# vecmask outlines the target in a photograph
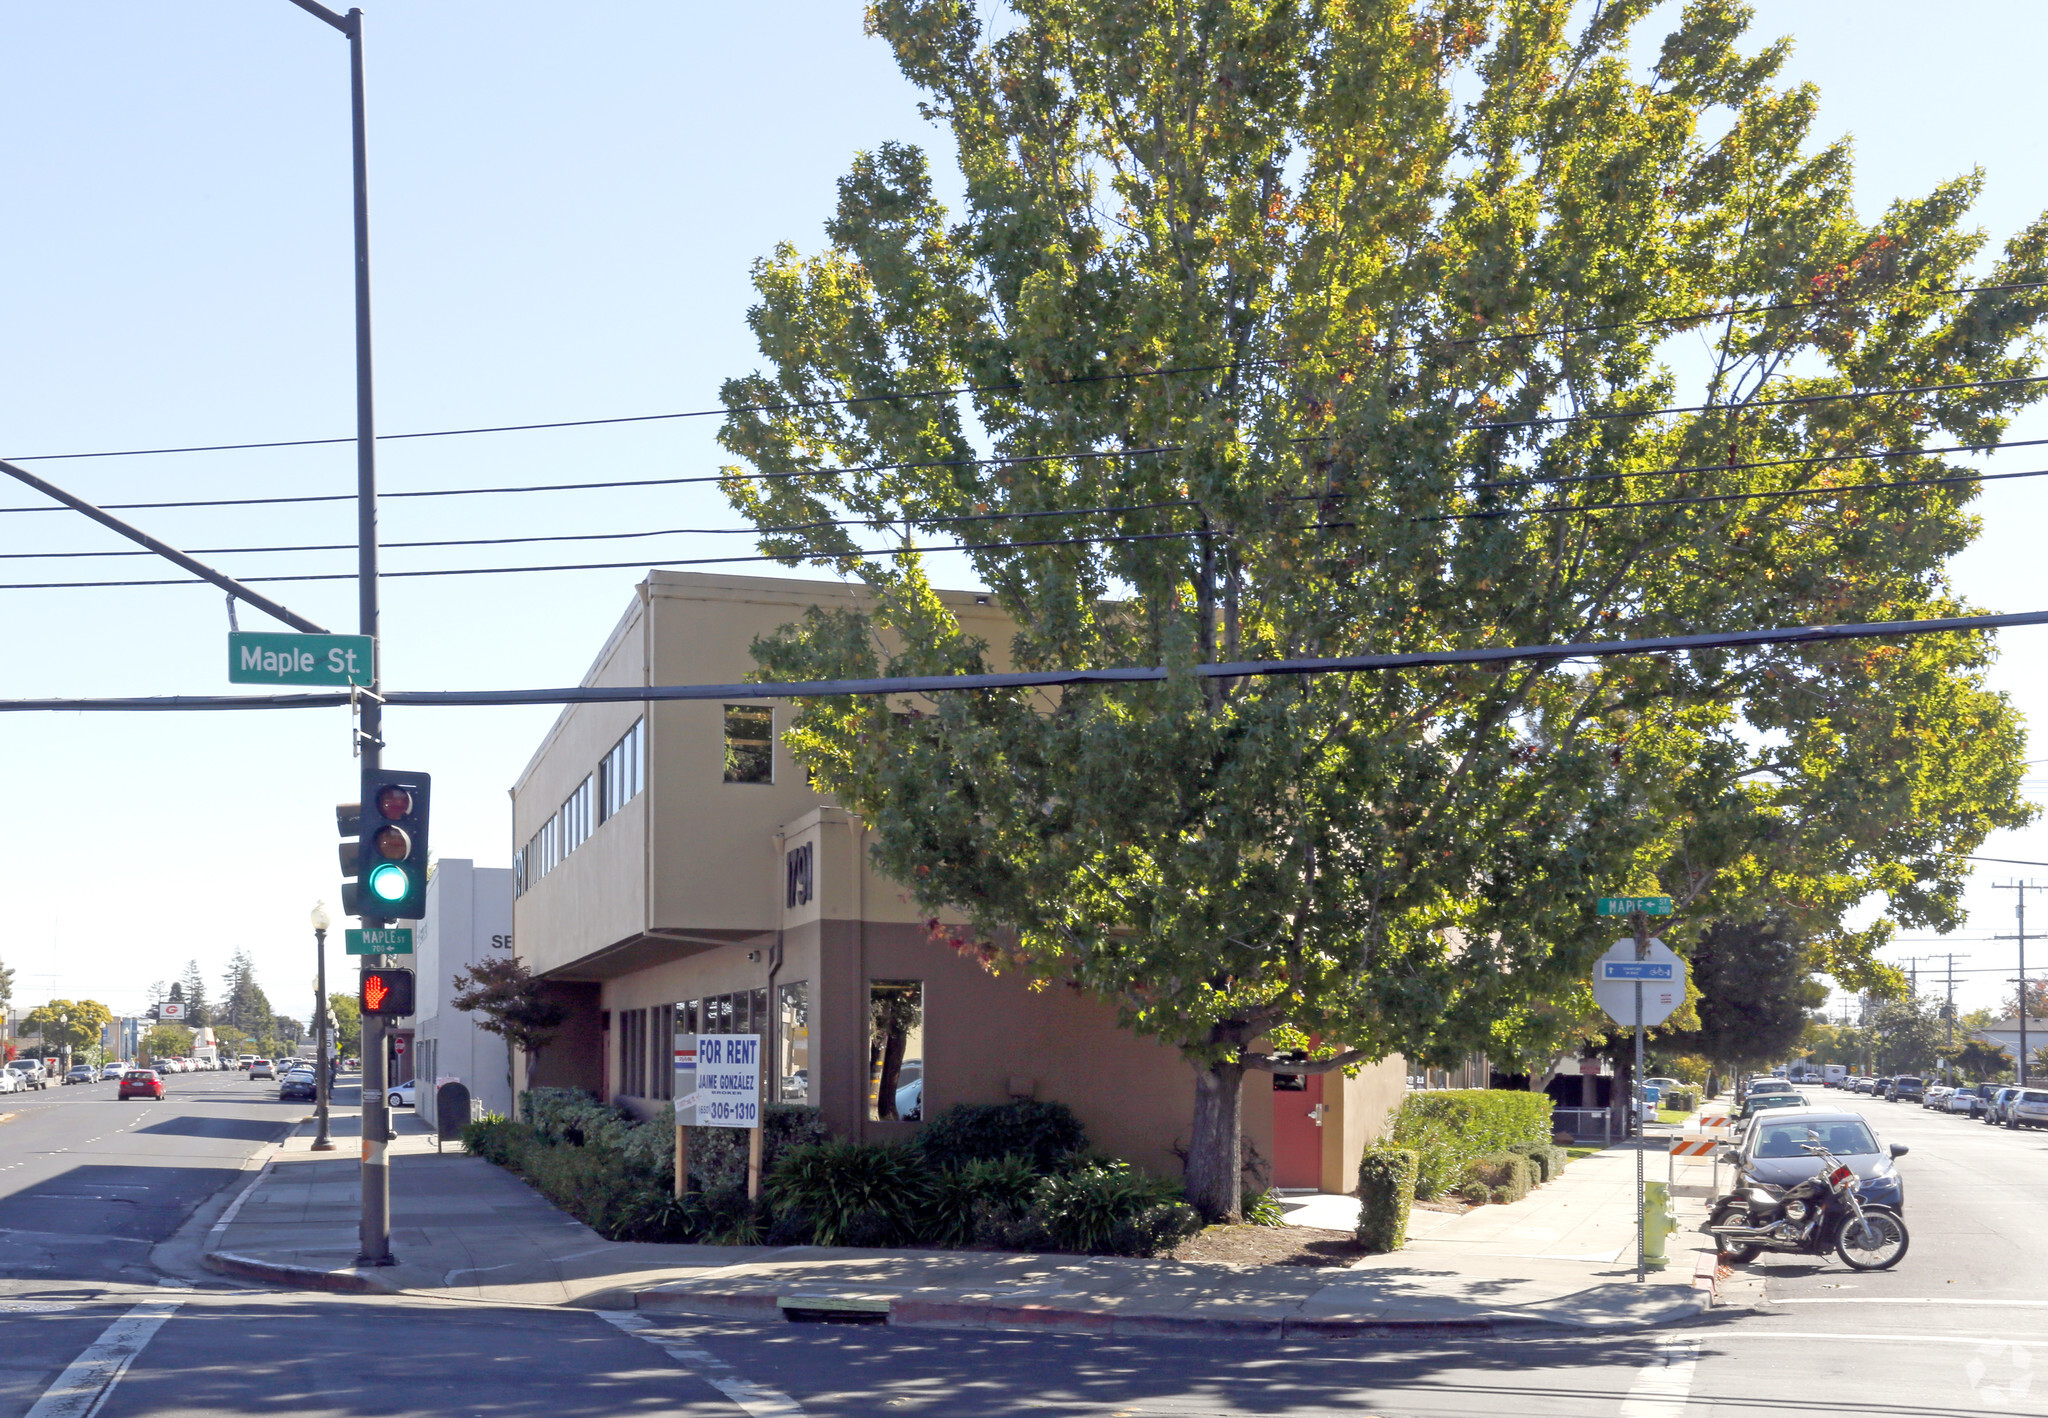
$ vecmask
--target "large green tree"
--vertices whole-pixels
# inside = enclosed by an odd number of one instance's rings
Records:
[[[1127,1024],[1181,1048],[1196,1072],[1186,1184],[1211,1216],[1237,1212],[1242,1075],[1317,1040],[1323,1069],[1402,1052],[1421,1062],[1481,1047],[1525,1055],[1558,1040],[1578,1009],[1551,1009],[1611,937],[1587,912],[1594,893],[1668,890],[1699,920],[1783,912],[1825,969],[1867,983],[1888,922],[1852,934],[1844,911],[1881,892],[1893,921],[1952,926],[1968,853],[1990,828],[2022,821],[2019,725],[1979,677],[1988,647],[1970,636],[1320,677],[1208,678],[1196,667],[1244,660],[1493,647],[1953,612],[1943,564],[1973,536],[1966,465],[1933,450],[1996,439],[2032,376],[2048,223],[1989,257],[1967,214],[1980,180],[1968,174],[1866,221],[1854,209],[1848,145],[1811,143],[1816,94],[1776,83],[1785,45],[1745,46],[1743,6],[1697,0],[1639,70],[1627,49],[1650,0],[1175,0],[1017,0],[993,34],[966,0],[877,0],[868,15],[958,152],[965,205],[948,212],[921,151],[890,144],[854,161],[819,255],[784,247],[757,267],[754,324],[768,369],[727,383],[728,494],[780,558],[840,569],[868,592],[756,649],[774,678],[1164,665],[1164,683],[937,696],[932,702],[806,699],[790,744],[818,783],[871,821],[878,857],[965,949],[1114,1001]],[[962,632],[914,554],[871,554],[878,539],[895,552],[959,543],[1017,631],[994,648]]]
[[[1731,1072],[1784,1062],[1797,1055],[1813,1024],[1809,1013],[1826,1002],[1827,990],[1813,975],[1813,953],[1782,918],[1753,922],[1714,922],[1698,934],[1692,946],[1689,964],[1692,984],[1699,990],[1697,1031],[1668,1040],[1666,1047],[1701,1055]]]
[[[215,1022],[233,1027],[240,1034],[258,1041],[272,1040],[278,1032],[278,1021],[265,993],[256,980],[252,958],[246,949],[236,951],[224,975],[221,1003],[211,1011]]]
[[[1882,1001],[1873,1013],[1870,1024],[1875,1065],[1881,1074],[1906,1073],[1926,1070],[1936,1062],[1948,1039],[1947,1023],[1938,1002],[1909,997]]]
[[[114,1016],[104,1004],[94,1000],[76,1001],[53,999],[31,1011],[23,1021],[23,1031],[41,1036],[46,1048],[58,1050],[68,1068],[72,1055],[98,1046],[104,1028],[113,1021]]]

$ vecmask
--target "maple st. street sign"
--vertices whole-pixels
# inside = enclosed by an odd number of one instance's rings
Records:
[[[229,639],[229,683],[339,687],[374,683],[374,642],[372,637],[359,635],[252,632],[231,632]]]
[[[1608,897],[1596,898],[1596,914],[1601,917],[1622,916],[1638,913],[1647,915],[1666,916],[1673,914],[1673,904],[1670,896],[1642,896],[1638,897]]]

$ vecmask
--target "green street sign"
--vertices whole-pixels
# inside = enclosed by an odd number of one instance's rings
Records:
[[[229,637],[229,683],[242,684],[342,687],[372,684],[374,677],[372,637],[355,635],[248,632],[232,632]]]
[[[388,927],[384,928],[349,929],[345,931],[346,954],[353,955],[408,954],[414,952],[414,930],[409,927]]]
[[[1638,913],[1655,916],[1669,916],[1674,912],[1671,898],[1667,896],[1641,897],[1607,897],[1597,898],[1597,915],[1602,917],[1627,915]]]

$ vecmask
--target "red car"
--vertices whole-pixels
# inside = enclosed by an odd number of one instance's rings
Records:
[[[160,1100],[165,1097],[165,1086],[163,1080],[156,1072],[149,1070],[130,1070],[121,1077],[118,1087],[118,1100],[140,1097]]]

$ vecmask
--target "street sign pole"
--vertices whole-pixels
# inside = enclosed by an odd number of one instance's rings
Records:
[[[1634,1070],[1631,1082],[1631,1114],[1636,1126],[1636,1200],[1637,1218],[1636,1279],[1639,1284],[1646,1280],[1646,1248],[1645,1186],[1643,1149],[1645,1144],[1640,1117],[1640,1103],[1645,1064],[1645,1027],[1643,1021],[1643,982],[1639,977],[1634,984]],[[1632,913],[1637,959],[1644,960],[1649,954],[1648,918],[1642,911]]]
[[[341,15],[316,0],[292,1],[345,36],[349,42],[351,70],[355,329],[359,633],[374,642],[378,634],[376,487],[367,198],[367,156],[362,11],[356,7]],[[362,1047],[362,1163],[359,1267],[394,1265],[389,1236],[389,1177],[386,1153],[391,1130],[387,1105],[386,1028],[381,1017],[365,1017]],[[367,693],[357,696],[358,720],[356,746],[363,769],[375,770],[381,766],[381,666],[374,661]],[[385,925],[384,918],[369,913],[360,917],[365,928]]]

